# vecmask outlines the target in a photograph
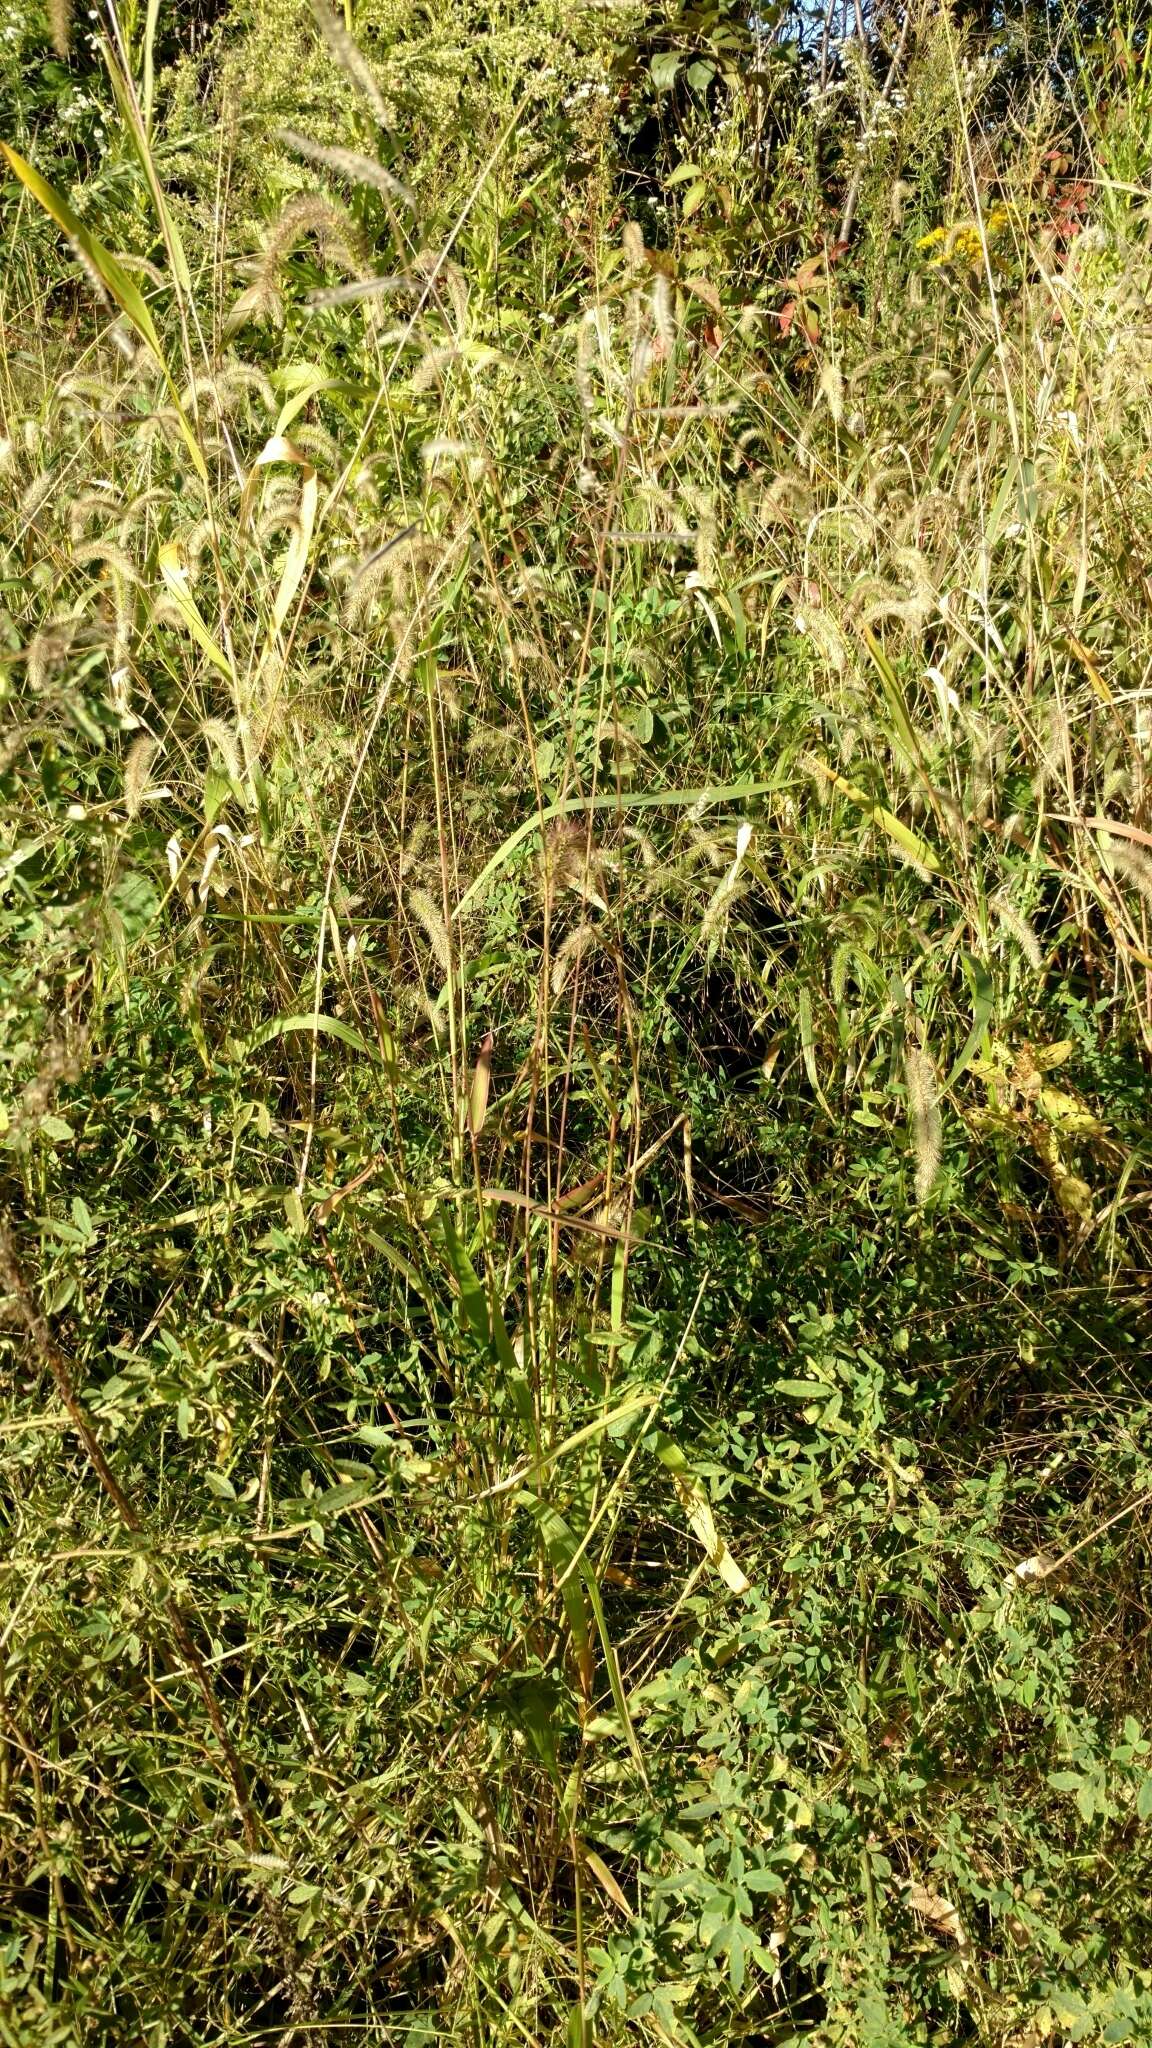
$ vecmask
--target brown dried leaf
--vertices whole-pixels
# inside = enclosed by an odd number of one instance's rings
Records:
[[[960,1949],[968,1948],[968,1939],[956,1907],[946,1896],[914,1881],[908,1888],[906,1896],[909,1908],[940,1934],[954,1941]]]

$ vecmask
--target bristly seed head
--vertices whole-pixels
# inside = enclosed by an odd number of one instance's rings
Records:
[[[917,1203],[925,1203],[937,1177],[941,1160],[942,1131],[936,1072],[931,1060],[921,1047],[910,1043],[905,1052],[905,1075],[915,1163],[915,1190]]]

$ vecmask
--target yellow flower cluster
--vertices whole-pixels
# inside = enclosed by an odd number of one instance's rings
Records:
[[[990,245],[1000,237],[1008,224],[1008,213],[1003,207],[995,207],[988,215],[981,230],[979,222],[971,220],[956,223],[950,228],[937,227],[919,239],[917,247],[925,251],[934,251],[930,259],[931,268],[951,264],[961,269],[976,270],[982,266],[985,240]]]

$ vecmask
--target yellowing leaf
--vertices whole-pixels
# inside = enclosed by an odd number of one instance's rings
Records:
[[[1037,1099],[1038,1106],[1044,1118],[1059,1131],[1070,1136],[1097,1137],[1104,1135],[1106,1126],[1074,1095],[1065,1091],[1042,1086]]]
[[[473,1137],[478,1137],[483,1129],[486,1118],[491,1078],[491,1069],[494,1041],[493,1034],[490,1030],[485,1035],[478,1053],[470,1094],[467,1117],[467,1126]]]
[[[702,1484],[690,1470],[686,1456],[680,1446],[663,1431],[655,1431],[653,1447],[659,1459],[671,1473],[690,1526],[706,1553],[710,1562],[733,1592],[741,1595],[749,1591],[750,1583],[719,1534]]]
[[[318,503],[318,481],[314,467],[294,444],[281,433],[271,436],[257,457],[245,485],[241,503],[241,523],[247,518],[259,471],[275,463],[288,462],[300,468],[302,475],[299,509],[285,558],[273,611],[273,625],[276,632],[282,627],[301,583],[307,563]]]
[[[1068,1039],[1054,1042],[1046,1047],[1032,1047],[1032,1057],[1037,1067],[1044,1071],[1049,1071],[1068,1062],[1076,1050],[1074,1041]]]
[[[1083,1224],[1090,1224],[1094,1218],[1094,1201],[1091,1189],[1086,1182],[1076,1176],[1069,1174],[1055,1181],[1055,1190],[1058,1202],[1066,1214]]]
[[[1110,706],[1114,701],[1112,694],[1100,671],[1095,655],[1079,640],[1069,633],[1068,640],[1069,649],[1083,668],[1088,677],[1094,692],[1101,702]]]
[[[178,544],[169,543],[161,547],[158,558],[162,578],[188,631],[217,669],[232,683],[233,679],[231,664],[209,632],[192,595],[181,549]]]
[[[632,1918],[632,1908],[613,1874],[596,1852],[586,1848],[583,1853],[585,1862],[606,1894],[628,1918]]]
[[[811,766],[824,776],[882,830],[892,842],[929,873],[939,873],[940,859],[925,840],[896,817],[894,813],[874,800],[816,756],[807,756]]]
[[[1010,1593],[1020,1588],[1031,1589],[1043,1583],[1057,1568],[1058,1560],[1042,1550],[1019,1561],[1005,1579],[1003,1591]]]
[[[312,1035],[322,1034],[336,1038],[370,1058],[376,1058],[375,1052],[356,1029],[341,1019],[317,1012],[279,1016],[262,1027],[243,1042],[242,1051],[250,1052],[279,1038],[300,1033]]]

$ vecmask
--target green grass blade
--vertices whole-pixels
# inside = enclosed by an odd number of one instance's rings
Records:
[[[465,892],[455,911],[455,917],[462,917],[482,895],[488,883],[524,841],[556,819],[590,812],[660,808],[707,807],[769,793],[782,786],[778,775],[770,778],[647,793],[618,792],[590,799],[572,798],[546,806],[521,823],[503,842]]]
[[[337,1039],[373,1061],[379,1062],[379,1054],[354,1027],[340,1019],[323,1013],[313,1012],[281,1016],[263,1026],[243,1042],[241,1052],[249,1053],[275,1040],[296,1034],[323,1035]]]

